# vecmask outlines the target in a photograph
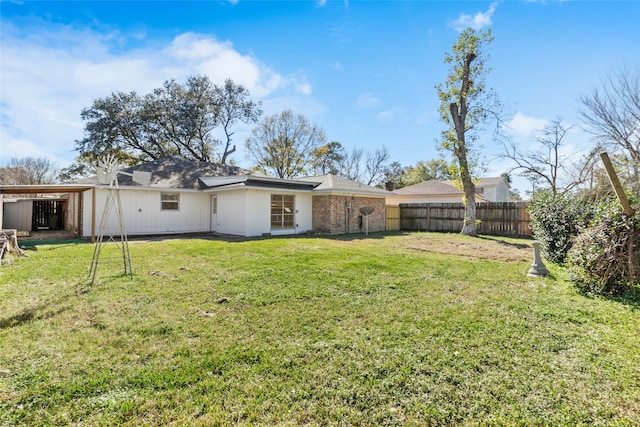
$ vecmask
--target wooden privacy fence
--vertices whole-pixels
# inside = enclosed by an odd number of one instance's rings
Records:
[[[400,204],[400,230],[447,232],[460,232],[462,228],[464,219],[464,205],[460,203],[414,203],[410,204]],[[476,217],[480,222],[477,228],[478,233],[482,234],[491,235],[521,237],[531,237],[530,219],[526,202],[482,202],[476,204]]]

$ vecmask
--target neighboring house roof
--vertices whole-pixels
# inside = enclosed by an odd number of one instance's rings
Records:
[[[314,188],[314,192],[329,193],[344,193],[381,196],[384,197],[395,194],[384,189],[368,185],[331,174],[296,178],[298,181],[319,182],[320,184]]]
[[[319,184],[319,182],[293,180],[291,179],[284,179],[261,176],[216,176],[212,177],[200,177],[201,184],[206,188],[217,188],[240,185],[245,186],[272,187],[305,190],[311,190]]]
[[[150,187],[169,188],[201,189],[200,177],[224,176],[255,175],[256,173],[250,170],[238,167],[216,163],[189,160],[175,156],[163,159],[156,160],[122,169],[123,172],[132,173],[135,171],[148,172],[152,173]],[[132,182],[132,177],[122,174],[118,174],[118,185],[130,186],[139,185]],[[97,178],[94,176],[89,178],[77,181],[87,184],[97,184]]]
[[[425,198],[434,197],[432,198],[443,197],[462,198],[465,193],[450,182],[446,182],[437,180],[429,180],[423,182],[395,190],[393,195],[406,198]],[[484,197],[476,193],[476,201],[485,201]]]
[[[435,180],[429,180],[420,183],[405,187],[395,190],[396,195],[409,196],[438,195],[462,195],[463,193],[460,189],[446,182]]]
[[[487,178],[482,178],[478,179],[475,183],[476,188],[489,187],[494,186],[494,187],[502,183],[503,183],[510,187],[509,183],[507,181],[504,177],[491,177]],[[446,181],[449,185],[454,185],[454,181]]]

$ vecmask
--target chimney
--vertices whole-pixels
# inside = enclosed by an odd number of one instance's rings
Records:
[[[386,182],[385,183],[385,187],[387,191],[394,191],[394,183],[392,181],[388,181]]]

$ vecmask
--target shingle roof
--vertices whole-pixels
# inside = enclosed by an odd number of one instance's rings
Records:
[[[463,193],[461,190],[450,184],[439,180],[429,180],[420,183],[405,187],[395,190],[396,195],[410,196],[411,195],[462,195]]]
[[[370,195],[388,196],[395,194],[383,189],[368,185],[331,174],[298,178],[298,180],[316,182],[321,183],[314,190],[314,192],[327,192],[350,193],[354,193]]]
[[[152,172],[150,187],[167,188],[174,188],[197,189],[201,188],[199,177],[251,175],[262,175],[253,171],[235,166],[198,161],[189,160],[176,156],[153,161],[122,169],[123,172],[133,173],[135,171]],[[132,182],[132,177],[122,174],[118,174],[118,184],[123,186],[138,185]],[[97,180],[95,176],[81,181],[84,183],[91,183],[96,184]]]
[[[490,177],[488,178],[479,178],[475,183],[476,188],[481,187],[491,186],[495,186],[502,182],[504,182],[507,186],[511,186],[509,184],[504,177]],[[454,185],[454,181],[445,181],[448,183],[452,185]]]

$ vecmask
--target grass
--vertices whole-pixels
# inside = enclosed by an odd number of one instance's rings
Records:
[[[527,241],[495,238],[474,239],[459,235],[414,233],[327,238],[305,237],[242,241],[178,240],[130,243],[134,277],[122,276],[122,266],[106,248],[94,285],[88,285],[87,276],[94,247],[87,243],[43,245],[28,251],[30,256],[0,269],[0,425],[545,425],[640,425],[640,314],[637,296],[606,299],[581,295],[565,280],[562,268],[547,264],[553,277],[542,279],[525,277],[531,261],[489,260],[487,254],[504,247],[531,252]]]

